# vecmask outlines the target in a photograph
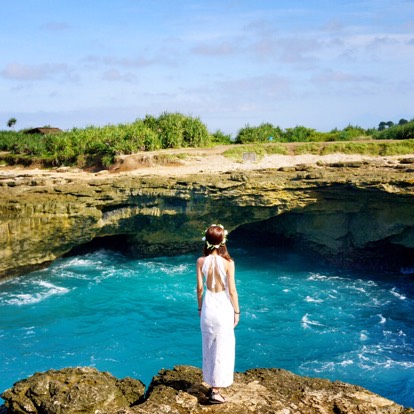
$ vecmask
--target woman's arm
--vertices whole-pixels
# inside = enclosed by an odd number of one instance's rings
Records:
[[[205,258],[201,257],[197,260],[196,264],[196,268],[197,288],[197,294],[198,308],[199,314],[201,314],[202,302],[204,287],[203,279],[202,268],[204,261],[204,259]]]
[[[238,295],[235,282],[235,266],[234,261],[230,261],[228,264],[227,273],[228,283],[228,287],[230,299],[234,309],[234,327],[239,323],[240,313],[240,309],[238,299]]]

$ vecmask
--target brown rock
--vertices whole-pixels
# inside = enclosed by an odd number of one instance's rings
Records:
[[[198,368],[178,366],[171,370],[162,371],[154,379],[150,387],[148,399],[142,404],[131,408],[130,412],[144,414],[156,412],[175,413],[219,413],[286,414],[313,414],[320,413],[331,414],[345,413],[349,414],[380,413],[394,414],[401,413],[414,413],[413,409],[407,409],[393,402],[360,387],[337,381],[333,382],[323,379],[302,377],[281,369],[255,369],[240,373],[236,373],[234,384],[222,392],[228,402],[218,407],[209,405],[205,394],[207,390],[206,385],[201,383],[201,372]]]
[[[142,400],[145,392],[145,387],[140,381],[130,378],[119,380],[110,374],[86,367],[82,368],[67,368],[59,371],[51,370],[44,373],[37,373],[28,379],[17,382],[13,387],[2,394],[2,398],[6,401],[7,413],[17,414],[38,413],[49,414],[112,413],[123,407],[128,407]]]
[[[208,224],[219,219],[230,232],[252,223],[257,231],[266,232],[270,238],[281,236],[300,241],[328,257],[336,256],[359,263],[364,254],[353,255],[358,251],[384,243],[414,250],[414,180],[412,174],[392,169],[364,164],[363,168],[315,167],[299,166],[304,171],[283,171],[276,169],[246,170],[233,172],[178,175],[176,169],[173,175],[134,175],[130,173],[102,175],[75,173],[0,174],[1,195],[0,200],[0,278],[22,273],[46,265],[80,245],[109,236],[123,236],[122,243],[132,255],[143,256],[176,254],[200,248],[200,233]]]
[[[138,414],[171,413],[184,414],[211,413],[232,414],[367,414],[414,414],[414,409],[404,407],[360,387],[337,381],[333,382],[323,379],[302,377],[281,369],[255,369],[235,374],[235,380],[232,386],[222,391],[226,399],[226,403],[219,405],[210,405],[206,396],[207,385],[202,382],[201,369],[188,366],[178,366],[171,370],[163,370],[152,380],[146,401],[140,399],[143,394],[143,385],[138,381],[130,379],[124,380],[116,380],[107,373],[100,373],[90,368],[67,369],[39,374],[18,383],[10,390],[3,394],[9,408],[8,414],[20,413],[49,414],[105,414],[109,413],[126,414]]]

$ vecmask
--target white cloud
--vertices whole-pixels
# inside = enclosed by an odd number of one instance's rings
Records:
[[[124,82],[133,83],[137,81],[137,76],[134,74],[130,72],[126,73],[121,73],[116,69],[112,69],[105,72],[104,73],[102,79],[109,81],[114,81],[112,82],[120,81]]]
[[[43,30],[54,32],[59,32],[67,30],[71,27],[70,25],[64,22],[56,22],[53,21],[42,24],[40,27]]]
[[[216,44],[201,44],[192,48],[191,51],[195,54],[206,56],[229,56],[237,52],[237,46],[233,43],[228,41],[224,41]]]
[[[6,79],[13,80],[21,81],[25,81],[44,80],[49,79],[59,74],[68,74],[68,68],[66,64],[47,64],[49,63],[42,64],[32,65],[16,63],[9,63],[0,72],[0,76]]]

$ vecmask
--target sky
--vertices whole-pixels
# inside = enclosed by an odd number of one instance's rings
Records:
[[[380,122],[414,119],[414,0],[115,0],[14,0],[1,3],[0,46],[0,129],[6,129],[9,118],[16,118],[15,130],[48,125],[66,130],[93,125],[129,123],[148,114],[158,116],[164,112],[177,112],[202,119],[211,133],[217,130],[235,136],[241,128],[267,122],[284,129],[301,125],[321,131],[343,128],[350,124],[366,128],[377,127]]]

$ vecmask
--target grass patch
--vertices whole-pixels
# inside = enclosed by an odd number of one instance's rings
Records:
[[[158,154],[153,156],[153,160],[156,164],[165,165],[169,165],[180,164],[180,161],[186,159],[189,155],[184,153],[171,154],[165,153],[161,153],[163,154]]]
[[[314,142],[295,145],[291,150],[294,155],[310,154],[317,155],[326,155],[335,153],[350,154],[357,154],[371,156],[386,156],[414,154],[414,139],[408,140],[394,142],[375,141],[363,142],[331,142],[333,143],[322,142],[318,143]],[[237,162],[242,162],[244,153],[252,152],[256,154],[256,159],[260,160],[266,155],[276,154],[289,155],[288,144],[280,143],[274,144],[251,144],[237,145],[225,151],[223,155]]]
[[[406,140],[397,142],[389,143],[382,143],[380,144],[382,148],[381,155],[385,156],[414,154],[414,139],[409,139],[411,140]]]
[[[260,160],[265,156],[274,154],[287,155],[288,151],[287,147],[282,144],[252,144],[250,145],[235,145],[231,148],[223,152],[224,156],[234,161],[239,162],[243,162],[243,154],[248,153],[256,153],[256,160]]]
[[[336,153],[351,154],[357,154],[373,156],[384,156],[401,155],[414,154],[414,140],[403,140],[405,141],[391,142],[383,142],[379,141],[365,142],[350,142],[334,143],[324,146],[321,152],[321,155]]]
[[[295,155],[308,154],[320,155],[323,148],[323,144],[319,143],[308,143],[304,144],[298,145],[294,148],[294,153]]]
[[[369,155],[376,156],[380,155],[380,146],[376,143],[364,143],[346,142],[341,143],[335,143],[324,146],[321,152],[321,155],[326,155],[334,153],[352,154]]]

